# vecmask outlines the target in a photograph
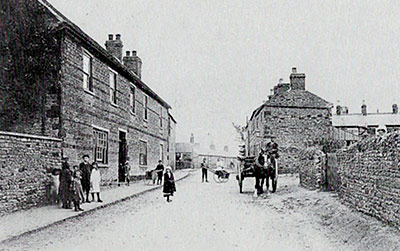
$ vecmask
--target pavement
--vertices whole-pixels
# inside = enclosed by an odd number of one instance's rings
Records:
[[[0,217],[0,242],[9,241],[22,235],[27,235],[46,228],[53,225],[59,224],[67,220],[82,216],[99,209],[104,208],[122,201],[124,201],[142,194],[151,191],[161,188],[161,185],[146,185],[143,180],[138,180],[138,181],[131,183],[130,186],[123,185],[118,187],[105,189],[101,191],[101,195],[102,203],[97,202],[85,203],[80,206],[85,210],[81,212],[76,212],[72,209],[62,209],[60,205],[52,205],[28,209],[4,215]],[[178,181],[188,177],[193,170],[189,169],[187,170],[179,170],[174,172],[175,180]]]

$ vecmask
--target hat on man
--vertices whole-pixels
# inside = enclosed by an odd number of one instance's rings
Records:
[[[84,157],[90,158],[88,154],[86,154],[82,156],[82,158],[86,158]]]

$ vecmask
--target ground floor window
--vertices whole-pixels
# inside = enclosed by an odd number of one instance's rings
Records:
[[[93,129],[94,141],[94,160],[99,163],[106,164],[108,163],[108,132],[104,131],[95,128]]]
[[[143,141],[139,141],[139,165],[147,165],[147,142]]]

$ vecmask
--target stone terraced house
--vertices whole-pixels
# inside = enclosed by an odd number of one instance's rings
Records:
[[[174,166],[175,152],[171,153],[174,149],[175,133],[175,121],[169,113],[170,105],[150,88],[141,78],[141,70],[142,62],[135,51],[127,51],[123,57],[123,43],[119,34],[114,35],[110,34],[104,48],[47,2],[43,0],[31,0],[27,1],[9,0],[21,4],[29,4],[29,14],[32,10],[39,9],[40,15],[55,42],[57,53],[54,63],[57,67],[57,71],[52,74],[50,79],[41,80],[46,87],[36,95],[45,96],[45,100],[38,110],[34,111],[32,115],[21,120],[15,120],[6,117],[8,113],[0,111],[2,122],[0,130],[38,135],[61,139],[61,152],[63,156],[69,156],[71,165],[79,164],[83,154],[90,154],[91,161],[96,160],[101,168],[102,179],[105,183],[114,182],[118,179],[118,165],[129,159],[133,175],[142,175],[146,169],[154,168],[160,158],[168,165],[169,157],[173,156],[171,165]],[[3,96],[0,100],[3,109],[7,108],[7,97]],[[8,95],[3,89],[1,94]],[[28,24],[30,17],[26,17]]]
[[[254,156],[258,154],[260,148],[265,146],[271,136],[279,146],[280,154],[279,163],[282,173],[292,173],[297,171],[299,161],[299,154],[306,144],[330,135],[332,127],[332,105],[328,102],[305,89],[305,73],[297,73],[296,68],[292,68],[292,72],[290,76],[290,83],[280,83],[273,88],[273,94],[268,97],[268,100],[255,110],[253,112],[246,126],[246,154],[250,156]]]

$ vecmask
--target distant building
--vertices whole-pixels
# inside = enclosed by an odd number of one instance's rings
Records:
[[[194,164],[193,160],[197,157],[197,155],[194,148],[194,143],[180,142],[175,144],[176,158],[176,169],[194,168]]]
[[[300,152],[307,144],[328,136],[332,127],[332,104],[305,89],[305,74],[297,72],[296,68],[292,68],[289,83],[283,83],[281,78],[277,85],[273,89],[273,94],[269,96],[268,100],[255,110],[253,112],[245,128],[245,134],[246,154],[252,156],[257,155],[261,148],[263,148],[270,138],[274,138],[276,143],[278,143],[280,153],[279,164],[281,172],[296,172]]]
[[[216,164],[219,159],[224,161],[225,165],[227,168],[232,164],[236,165],[237,155],[238,154],[229,152],[229,147],[225,146],[219,150],[217,149],[216,145],[212,142],[206,145],[202,145],[196,141],[195,143],[195,138],[193,134],[191,134],[190,143],[185,142],[183,143],[176,143],[176,163],[177,169],[186,168],[199,168],[202,161],[206,159],[208,165],[212,168],[216,167]]]
[[[359,137],[376,134],[376,129],[380,126],[385,126],[389,133],[400,129],[400,115],[398,112],[398,108],[397,104],[393,104],[391,112],[373,113],[367,113],[367,105],[363,104],[361,107],[361,113],[348,113],[347,109],[343,110],[343,108],[339,104],[336,108],[336,113],[337,114],[333,115],[332,122],[334,127],[343,131],[350,133]]]

